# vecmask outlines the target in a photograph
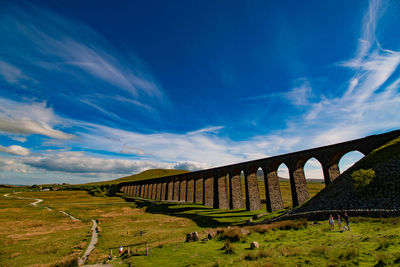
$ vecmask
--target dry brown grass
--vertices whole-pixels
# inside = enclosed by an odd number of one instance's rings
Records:
[[[288,230],[292,229],[297,230],[307,227],[308,223],[306,220],[298,220],[296,221],[289,220],[285,221],[282,221],[269,224],[263,224],[247,227],[251,232],[257,232],[262,234],[267,233],[271,231],[279,229],[280,230]]]
[[[286,246],[279,247],[278,250],[282,255],[283,256],[287,257],[288,256],[295,256],[300,254],[300,248],[296,247],[289,246],[285,245]]]
[[[30,267],[69,267],[78,266],[78,260],[79,254],[75,253],[68,255],[56,261],[50,263],[42,264],[38,264],[30,265]]]
[[[9,259],[11,259],[19,256],[23,254],[19,252],[16,252],[12,254],[9,256]]]
[[[55,224],[46,224],[46,222],[41,221],[31,222],[27,222],[25,226],[23,223],[12,224],[14,223],[10,222],[7,227],[14,227],[11,229],[20,229],[20,233],[14,233],[10,235],[5,236],[7,242],[8,240],[17,241],[28,240],[36,236],[47,235],[55,232],[66,231],[74,229],[79,229],[83,227],[87,227],[87,225],[81,222],[76,221],[72,221],[69,219],[62,219],[59,223]]]
[[[237,227],[232,227],[230,228],[225,228],[221,229],[220,227],[217,231],[222,232],[219,236],[219,239],[222,240],[228,240],[231,242],[236,242],[243,241],[246,239],[248,232],[245,228]]]

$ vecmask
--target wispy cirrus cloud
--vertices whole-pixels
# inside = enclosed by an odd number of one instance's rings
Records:
[[[11,84],[15,84],[19,83],[19,81],[23,80],[28,79],[28,77],[24,75],[20,69],[6,62],[0,60],[0,74],[3,78],[6,81]]]
[[[291,96],[293,106],[304,108],[303,112],[298,115],[292,115],[287,118],[287,129],[280,131],[283,136],[297,136],[310,145],[316,146],[349,140],[377,132],[382,132],[400,127],[400,102],[399,86],[400,82],[399,70],[400,58],[400,51],[384,49],[379,42],[376,36],[378,19],[383,18],[382,14],[383,4],[379,1],[372,0],[364,17],[361,31],[354,57],[335,65],[339,68],[346,69],[351,75],[350,79],[342,82],[346,90],[337,96],[331,96],[327,94],[322,94],[320,88],[309,83],[293,89],[278,96]],[[329,89],[329,83],[321,85]]]
[[[148,66],[130,51],[117,48],[108,42],[105,38],[89,27],[79,22],[64,17],[51,11],[26,2],[13,3],[9,2],[2,5],[0,12],[0,41],[4,49],[0,49],[0,77],[11,86],[16,86],[27,95],[48,101],[55,105],[60,105],[58,99],[67,97],[70,105],[82,106],[81,99],[89,103],[88,108],[92,108],[92,113],[105,115],[112,119],[119,116],[129,116],[125,112],[121,112],[121,106],[127,110],[133,105],[138,110],[144,113],[156,113],[155,104],[162,103],[167,106],[169,102],[156,78],[151,73]],[[10,96],[20,96],[15,94],[15,90],[9,90]]]

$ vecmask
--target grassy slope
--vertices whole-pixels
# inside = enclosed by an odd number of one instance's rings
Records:
[[[400,158],[400,137],[399,137],[374,150],[347,170],[340,176],[328,187],[323,189],[316,195],[314,199],[311,199],[302,206],[297,209],[300,211],[306,211],[316,209],[320,209],[318,206],[324,201],[337,198],[343,200],[348,198],[355,199],[357,195],[353,192],[353,185],[351,175],[354,171],[361,169],[375,169],[379,164],[384,163],[396,158]],[[379,194],[373,193],[382,190],[386,195],[393,187],[387,188],[382,184],[377,184],[371,183],[369,186],[371,190],[363,196],[369,198],[373,197],[380,201]],[[378,178],[388,181],[391,179],[395,186],[399,187],[399,173],[394,177],[389,177],[383,176]],[[350,191],[341,190],[341,188],[346,188]],[[346,196],[351,193],[351,196]]]
[[[364,169],[373,168],[378,164],[389,160],[393,158],[400,157],[400,136],[384,145],[373,151],[364,158],[350,169],[354,170],[359,169]]]
[[[147,170],[138,174],[136,174],[120,178],[114,180],[97,182],[91,183],[87,183],[87,185],[101,185],[116,184],[124,182],[136,181],[149,179],[162,177],[167,176],[180,174],[184,173],[188,173],[189,172],[185,170],[165,169],[150,169],[152,170]]]
[[[214,240],[206,242],[186,243],[181,242],[169,244],[150,250],[150,256],[131,257],[128,261],[138,266],[250,266],[373,266],[378,263],[391,265],[400,264],[400,238],[399,234],[400,226],[400,219],[395,219],[367,219],[353,220],[351,231],[342,233],[338,230],[330,232],[328,224],[309,225],[305,228],[298,230],[270,230],[262,234],[255,232],[251,233],[243,242],[232,242],[234,254],[225,254],[223,248],[225,240]],[[249,250],[249,244],[252,240],[260,243],[261,249],[254,251]]]

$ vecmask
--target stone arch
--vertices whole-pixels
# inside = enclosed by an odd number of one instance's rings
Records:
[[[341,173],[339,167],[339,162],[343,156],[350,152],[355,151],[357,151],[364,155],[366,155],[358,149],[353,147],[346,147],[339,150],[337,150],[333,153],[330,156],[327,162],[323,165],[324,177],[326,185],[327,185],[334,181]]]
[[[290,173],[288,163],[284,161],[275,161],[271,166],[269,175],[273,175],[277,177],[279,185],[279,189],[281,193],[283,207],[286,207],[293,206],[293,200],[291,184],[290,179]],[[278,179],[283,178],[286,180],[281,181]]]
[[[351,152],[358,152],[364,155],[365,157],[365,153],[364,153],[359,149],[351,147],[347,147],[349,148],[344,148],[335,152],[331,158],[330,161],[330,163],[334,163],[338,164],[342,157]]]
[[[346,170],[352,166],[361,159],[365,156],[365,154],[358,150],[352,150],[342,155],[338,161],[338,164],[339,172],[342,173]]]
[[[315,157],[310,157],[305,163],[303,167],[309,195],[310,198],[314,196],[316,194],[322,189],[321,187],[321,183],[325,183],[324,176],[323,166],[321,162]]]
[[[303,169],[304,169],[306,179],[323,179],[323,166],[320,160],[317,159],[319,158],[313,157],[309,157],[303,165]],[[314,171],[309,171],[312,170]]]

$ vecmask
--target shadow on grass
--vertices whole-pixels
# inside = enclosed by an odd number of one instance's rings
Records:
[[[249,219],[258,212],[250,212],[243,210],[234,210],[222,211],[202,206],[198,204],[176,203],[171,203],[156,202],[136,199],[124,198],[129,202],[134,202],[138,208],[146,208],[146,212],[156,214],[162,214],[172,216],[187,218],[195,222],[198,226],[206,228],[222,227],[235,224],[236,225],[245,223]]]

